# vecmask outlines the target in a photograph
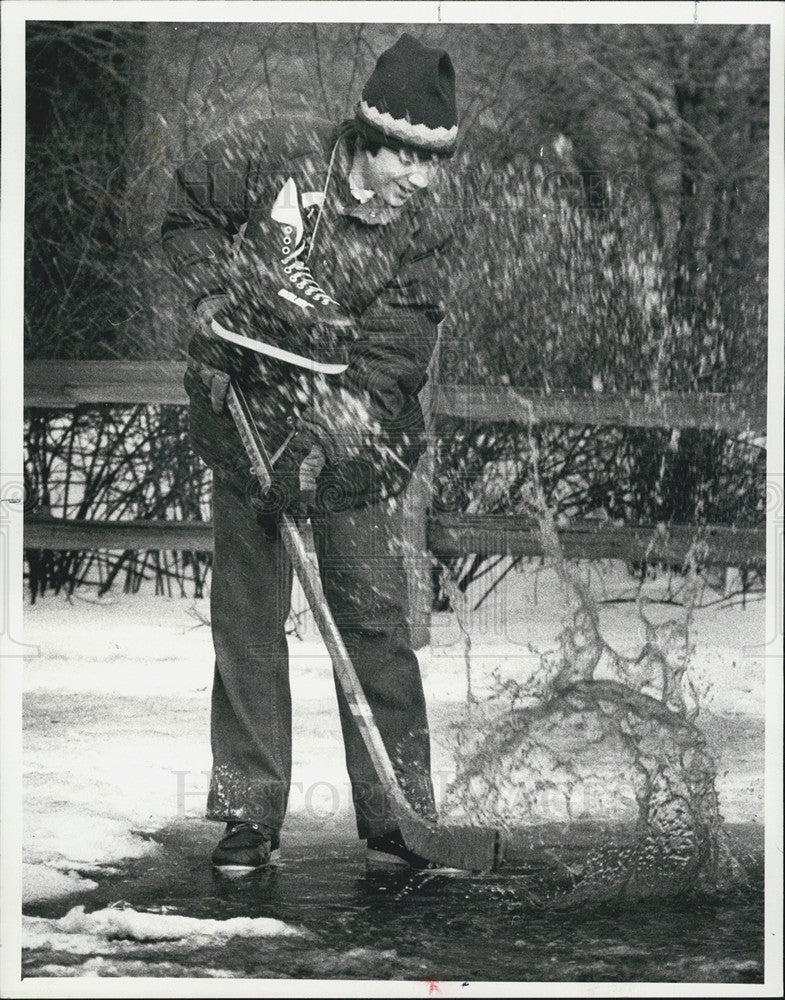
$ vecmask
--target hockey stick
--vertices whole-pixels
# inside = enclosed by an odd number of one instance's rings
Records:
[[[326,601],[315,561],[310,557],[295,519],[290,514],[280,513],[279,531],[294,571],[303,589],[349,706],[381,783],[393,804],[405,844],[411,851],[447,867],[485,872],[497,867],[501,859],[502,841],[500,831],[488,828],[467,826],[444,826],[424,820],[409,803],[399,784],[388,753],[353,665]],[[231,381],[227,395],[227,404],[251,463],[251,468],[265,491],[271,487],[273,470],[269,456],[241,389]]]

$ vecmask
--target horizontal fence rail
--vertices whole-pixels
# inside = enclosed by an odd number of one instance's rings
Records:
[[[668,392],[653,395],[635,395],[620,393],[572,393],[566,392],[532,393],[505,386],[494,387],[454,386],[440,384],[435,394],[434,410],[440,423],[448,418],[485,423],[502,422],[526,423],[543,422],[622,426],[644,428],[688,428],[766,434],[766,399],[741,393],[691,394]]]
[[[117,521],[82,519],[66,519],[30,514],[24,520],[24,544],[25,548],[60,550],[152,550],[213,551],[212,522],[149,520],[127,520]]]
[[[765,564],[765,529],[729,526],[659,525],[607,525],[602,522],[583,520],[558,528],[558,535],[565,557],[577,559],[598,559],[621,558],[632,562],[664,561],[683,565],[691,549],[698,562],[704,564],[762,568]],[[543,552],[537,527],[529,518],[519,515],[440,514],[429,518],[427,524],[428,549],[440,557],[453,557],[473,553],[481,555],[538,556]]]
[[[86,403],[154,404],[184,404],[189,401],[182,383],[186,362],[152,361],[40,361],[26,363],[24,367],[24,400],[26,407],[67,408]]]
[[[484,422],[546,422],[644,427],[711,429],[724,432],[766,434],[766,406],[765,397],[741,393],[689,394],[668,392],[655,395],[639,395],[619,393],[535,393],[506,386],[484,387],[438,384],[431,407],[437,419]],[[142,402],[161,404],[184,404],[188,400],[183,385],[185,362],[39,361],[25,364],[24,399],[26,406],[62,408],[99,403],[138,404]]]
[[[558,529],[559,539],[566,558],[591,560],[617,558],[638,562],[662,560],[683,565],[691,548],[700,564],[761,568],[765,565],[765,530],[748,527],[675,525],[666,526],[624,525],[607,525],[600,522],[578,521]],[[211,551],[213,544],[211,522],[65,520],[31,514],[25,521],[24,545],[29,548],[59,550],[163,550]],[[529,519],[518,515],[437,514],[426,517],[427,548],[439,559],[470,554],[538,557],[543,554],[537,528]]]

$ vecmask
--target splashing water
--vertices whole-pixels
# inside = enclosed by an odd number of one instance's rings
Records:
[[[540,853],[540,862],[548,860],[532,899],[545,903],[574,902],[716,891],[736,882],[743,875],[731,854],[722,828],[715,787],[716,767],[702,735],[693,722],[652,697],[613,680],[597,680],[555,689],[536,704],[520,705],[521,693],[508,681],[496,695],[491,712],[487,703],[474,717],[472,732],[459,748],[459,772],[448,793],[451,803],[483,823],[503,825],[515,836],[522,826],[530,828],[530,857],[535,860],[537,837],[544,846],[554,821],[570,824],[562,837],[567,845],[583,825],[594,841],[602,837],[603,845],[578,853],[577,863],[555,848]],[[580,835],[574,845],[582,847]]]
[[[527,891],[532,903],[561,907],[588,901],[629,901],[649,897],[718,893],[745,882],[744,870],[732,855],[719,811],[714,758],[696,721],[700,702],[687,672],[690,657],[689,627],[698,592],[694,565],[688,571],[683,619],[652,624],[640,599],[637,607],[645,630],[645,641],[636,656],[623,655],[608,645],[601,632],[597,605],[577,572],[563,559],[554,524],[535,479],[530,501],[538,522],[543,547],[573,605],[556,650],[541,655],[538,673],[525,683],[500,678],[487,701],[474,703],[458,733],[456,777],[447,792],[446,807],[484,824],[503,826],[517,848],[525,836],[524,858],[532,865]],[[554,822],[561,832],[554,844]]]

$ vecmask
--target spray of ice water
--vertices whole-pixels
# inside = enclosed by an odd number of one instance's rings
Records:
[[[559,577],[570,607],[557,648],[541,656],[538,672],[526,682],[498,680],[490,698],[475,704],[458,734],[456,778],[448,790],[446,808],[474,817],[477,823],[504,825],[521,846],[520,831],[527,830],[524,856],[530,857],[529,900],[549,906],[570,906],[582,901],[634,900],[647,897],[721,891],[744,880],[743,870],[732,854],[722,824],[716,788],[716,763],[697,722],[700,697],[689,680],[689,628],[698,590],[693,558],[689,564],[682,617],[655,625],[640,601],[638,609],[644,628],[644,642],[635,655],[620,654],[603,638],[597,604],[577,569],[566,561],[537,474],[536,448],[532,440],[533,472],[527,501],[539,527],[543,551]]]

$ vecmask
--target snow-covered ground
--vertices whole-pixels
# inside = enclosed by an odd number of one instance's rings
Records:
[[[159,849],[149,835],[173,823],[198,820],[202,813],[209,769],[209,695],[213,670],[207,601],[120,594],[98,601],[86,593],[71,598],[47,596],[25,610],[25,640],[39,649],[25,664],[24,739],[24,899],[29,902],[91,889],[91,873],[126,858],[139,857]],[[692,633],[695,649],[690,674],[705,694],[705,728],[719,755],[721,807],[727,821],[762,823],[763,815],[764,601],[716,603],[717,594],[705,593],[715,604],[697,612]],[[290,638],[294,720],[293,784],[286,836],[354,835],[330,662],[308,618],[301,623],[302,638]],[[494,669],[522,680],[539,662],[534,650],[554,645],[565,604],[558,582],[549,572],[510,573],[485,607],[470,620],[472,685],[476,696],[483,693]],[[434,617],[431,646],[419,652],[434,739],[434,774],[439,795],[453,772],[451,726],[460,714],[467,686],[463,636],[452,614]],[[640,646],[639,620],[633,603],[615,603],[602,605],[603,634],[621,650]],[[600,598],[630,593],[634,584],[618,564],[591,570],[592,588]],[[659,615],[675,616],[677,608],[661,606]]]

